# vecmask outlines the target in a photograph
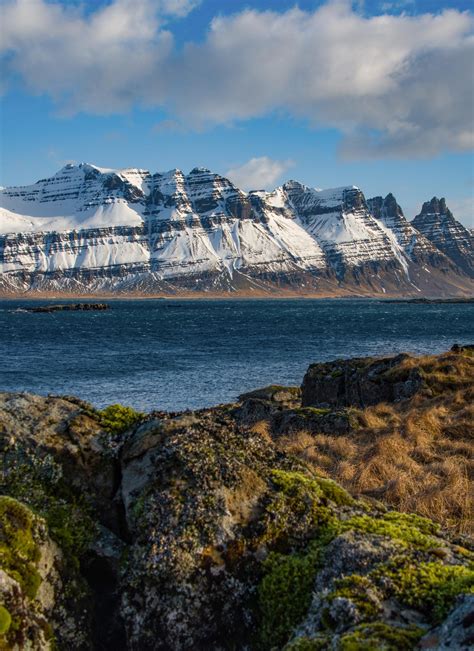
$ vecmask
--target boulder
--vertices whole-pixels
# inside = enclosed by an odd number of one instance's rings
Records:
[[[474,647],[474,594],[460,596],[457,601],[455,606],[446,619],[441,625],[428,633],[420,642],[419,649],[442,651],[471,651]]]
[[[364,407],[382,402],[392,402],[409,398],[419,390],[422,384],[422,379],[417,369],[404,368],[403,364],[410,356],[403,354],[394,357],[381,359],[375,358],[366,358],[342,359],[329,362],[318,363],[310,365],[304,377],[302,385],[302,407],[320,406],[333,408],[353,406]]]

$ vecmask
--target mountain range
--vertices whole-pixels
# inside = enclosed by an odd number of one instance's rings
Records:
[[[194,168],[187,176],[179,170],[153,174],[142,169],[107,169],[84,163],[77,165],[68,164],[52,176],[29,186],[3,188],[0,192],[0,293],[5,294],[30,293],[111,294],[219,294],[238,291],[243,294],[371,295],[443,296],[472,295],[474,287],[473,234],[454,218],[443,199],[433,198],[410,223],[392,194],[367,199],[356,185],[320,191],[291,180],[271,192],[261,191],[244,192],[225,178],[204,168]]]

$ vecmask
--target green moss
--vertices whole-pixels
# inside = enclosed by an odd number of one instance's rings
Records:
[[[3,474],[0,491],[16,499],[29,507],[36,513],[45,519],[51,536],[63,551],[66,561],[77,568],[79,564],[79,559],[94,536],[96,527],[84,498],[76,495],[63,477],[61,467],[48,457],[40,457],[21,449],[12,449],[4,462],[9,472]]]
[[[320,486],[317,480],[300,472],[278,470],[274,470],[271,474],[272,483],[275,490],[266,507],[266,512],[264,520],[265,532],[261,542],[278,548],[279,551],[284,551],[314,538],[317,530],[323,526],[336,525],[336,520]]]
[[[334,585],[335,589],[327,598],[329,603],[338,598],[345,598],[350,600],[357,608],[363,619],[369,621],[373,619],[378,615],[379,609],[376,603],[370,597],[370,593],[378,593],[372,582],[367,577],[354,574],[336,581]]]
[[[261,621],[260,638],[263,649],[281,647],[286,643],[294,628],[304,617],[310,604],[313,585],[317,571],[319,570],[325,547],[339,532],[338,522],[328,505],[324,490],[317,479],[299,472],[293,471],[275,470],[270,474],[275,491],[267,507],[265,543],[291,553],[271,552],[263,565],[264,575],[258,590],[258,598]],[[298,553],[293,550],[304,544],[305,552]],[[332,486],[324,484],[324,488],[331,492]]]
[[[135,425],[144,418],[145,414],[135,411],[133,408],[124,406],[120,404],[113,404],[98,412],[98,414],[101,426],[111,434],[121,434]]]
[[[353,517],[342,525],[344,529],[351,529],[362,532],[387,536],[406,546],[411,546],[421,550],[428,550],[436,546],[438,542],[429,534],[435,534],[439,527],[429,520],[416,515],[407,514],[395,512],[388,512],[379,518],[374,518],[368,515],[358,515]]]
[[[401,557],[381,567],[373,573],[374,578],[382,579],[384,583],[389,579],[390,583],[390,591],[400,602],[423,612],[434,622],[439,622],[444,618],[452,607],[457,596],[464,593],[474,593],[474,569],[456,565],[444,565],[439,562],[412,563]]]
[[[315,479],[300,472],[279,470],[273,470],[271,474],[272,481],[277,490],[292,498],[300,498],[308,494],[313,498],[319,500],[323,493],[318,483]]]
[[[286,643],[294,627],[302,620],[308,609],[311,601],[312,588],[318,568],[318,550],[313,550],[305,555],[287,555],[271,553],[264,563],[265,575],[259,587],[259,604],[262,621],[260,632],[260,636],[263,648],[270,649],[276,646],[280,648]]]
[[[315,480],[321,489],[325,497],[339,506],[348,505],[354,505],[354,500],[347,491],[335,482],[329,479],[323,478],[316,478]]]
[[[41,578],[36,568],[36,564],[40,557],[40,551],[33,537],[34,515],[25,505],[10,497],[0,496],[0,564],[11,577],[18,581],[26,595],[30,598],[34,598],[41,582]]]
[[[8,610],[4,606],[0,605],[0,635],[5,635],[8,631],[10,627],[12,620],[11,616]]]
[[[295,413],[303,417],[321,417],[331,413],[331,409],[327,408],[305,407],[295,409]]]
[[[391,626],[381,622],[375,622],[370,624],[362,624],[356,627],[353,631],[342,636],[339,645],[340,651],[410,651],[415,648],[424,631],[416,626],[404,627],[399,627]]]
[[[81,556],[86,550],[93,538],[96,526],[92,519],[86,511],[84,507],[80,507],[74,503],[72,504],[58,502],[55,504],[50,504],[45,514],[45,517],[51,537],[56,541],[68,560],[77,567],[79,566],[79,560]]]

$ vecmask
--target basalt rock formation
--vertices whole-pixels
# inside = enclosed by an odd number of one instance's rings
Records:
[[[52,176],[29,186],[0,189],[0,292],[7,294],[22,292],[117,293],[152,293],[239,292],[272,293],[285,291],[334,295],[349,294],[472,295],[472,276],[453,248],[432,241],[406,220],[393,195],[366,200],[360,188],[350,186],[320,191],[291,180],[271,192],[257,191],[243,192],[224,177],[198,167],[186,175],[179,170],[152,174],[144,169],[113,170],[84,164],[68,165]]]
[[[471,593],[474,589],[471,541],[419,515],[392,511],[375,499],[356,499],[329,478],[317,473],[304,455],[286,450],[281,440],[292,431],[283,426],[284,416],[318,421],[330,431],[331,416],[350,414],[359,403],[359,392],[344,391],[344,400],[325,367],[324,377],[335,397],[331,399],[320,378],[311,387],[311,404],[331,404],[331,408],[302,407],[299,388],[270,387],[241,396],[239,403],[196,412],[140,414],[116,405],[99,412],[76,398],[0,393],[0,441],[2,460],[0,479],[0,643],[2,649],[141,649],[382,649],[449,648],[470,649],[473,633]],[[367,381],[382,386],[378,399],[406,404],[431,390],[424,378],[408,391],[388,393],[384,384],[400,385],[400,373],[413,358],[333,364],[336,370],[343,370],[346,383],[360,377],[359,388]],[[468,363],[472,351],[460,347],[440,364]],[[261,409],[275,426],[273,431],[255,425],[255,409]],[[347,426],[355,432],[360,416],[353,412]]]
[[[429,239],[436,248],[444,253],[460,267],[467,274],[472,278],[474,277],[474,239],[471,232],[455,219],[452,213],[447,206],[444,198],[433,197],[430,201],[424,203],[420,213],[413,221],[413,226],[428,239]]]
[[[392,402],[413,396],[422,384],[422,379],[418,369],[414,368],[407,372],[400,374],[400,365],[409,355],[400,355],[396,357],[384,359],[361,358],[314,364],[310,366],[303,380],[302,389],[302,407],[347,407],[351,406],[362,407],[384,402]]]

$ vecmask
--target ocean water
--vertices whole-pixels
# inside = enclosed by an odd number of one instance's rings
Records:
[[[41,394],[74,394],[99,407],[118,402],[146,411],[155,409],[174,410],[192,409],[233,401],[242,392],[273,383],[299,385],[310,362],[365,355],[388,355],[399,352],[434,353],[449,349],[453,343],[474,343],[474,304],[435,304],[427,305],[388,303],[375,300],[351,299],[312,300],[308,299],[276,300],[110,300],[111,310],[104,312],[29,313],[21,310],[26,306],[67,301],[22,301],[0,300],[0,391],[26,391]]]

